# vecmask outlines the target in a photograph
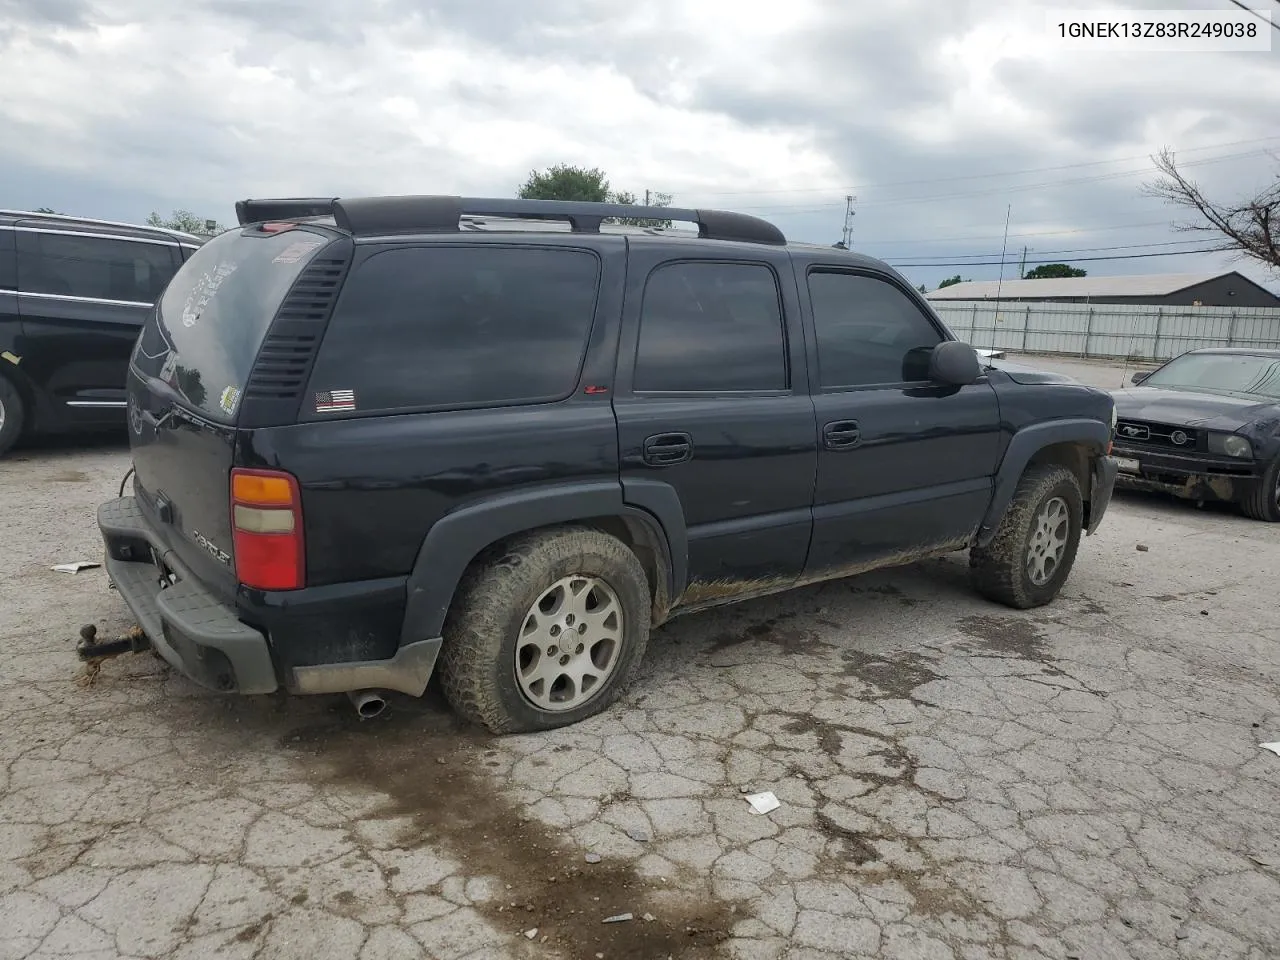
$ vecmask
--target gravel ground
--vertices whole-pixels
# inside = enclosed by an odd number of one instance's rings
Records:
[[[1249,958],[1280,955],[1280,759],[1257,744],[1280,739],[1280,622],[1275,605],[1280,529],[1158,498],[1120,496],[1097,535],[1087,539],[1063,596],[1051,607],[1020,614],[982,602],[968,591],[963,557],[925,563],[677,620],[656,633],[636,687],[608,714],[555,734],[496,739],[459,727],[434,696],[396,699],[384,717],[359,723],[344,698],[223,699],[202,693],[148,654],[118,657],[91,678],[79,672],[73,650],[78,625],[95,622],[106,636],[131,625],[101,570],[54,574],[51,564],[100,555],[93,510],[114,494],[129,457],[120,446],[21,449],[0,463],[0,723],[0,958],[585,958],[1004,958]],[[743,799],[747,790],[773,790],[782,807],[758,817]]]

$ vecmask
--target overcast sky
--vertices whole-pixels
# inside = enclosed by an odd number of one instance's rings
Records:
[[[796,240],[838,241],[847,193],[857,194],[854,247],[903,265],[977,254],[998,260],[1007,204],[1012,204],[1009,250],[1034,261],[1194,249],[1168,226],[1177,213],[1139,193],[1153,150],[1171,145],[1209,191],[1224,198],[1254,194],[1280,173],[1280,31],[1270,53],[1086,53],[1047,38],[1046,9],[1100,6],[1027,0],[772,0],[0,0],[0,207],[36,207],[130,221],[180,206],[229,223],[234,201],[248,196],[431,193],[510,196],[531,169],[564,162],[602,167],[618,189],[669,191],[679,206],[720,206],[768,216]],[[1096,274],[1191,272],[1237,266],[1219,254],[1080,263]],[[1000,267],[904,266],[904,274],[931,287],[950,274],[994,280]],[[1120,0],[1109,7],[1235,9],[1225,0]],[[1244,272],[1280,290],[1280,277],[1246,265]],[[1251,4],[1280,16],[1278,0],[1247,0]]]

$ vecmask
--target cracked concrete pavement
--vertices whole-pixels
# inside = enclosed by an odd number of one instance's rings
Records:
[[[73,642],[80,623],[97,622],[105,636],[131,625],[100,569],[73,575],[50,572],[52,563],[99,557],[93,508],[114,493],[129,459],[122,447],[21,449],[0,463],[0,725],[0,960],[144,958],[660,958],[970,960],[1280,957],[1280,759],[1257,745],[1280,737],[1280,622],[1275,605],[1280,529],[1154,497],[1121,496],[1097,536],[1087,539],[1063,597],[1051,607],[1019,614],[984,602],[969,592],[962,556],[835,583],[674,621],[656,633],[638,683],[605,715],[556,733],[496,739],[459,726],[436,698],[397,698],[386,716],[360,723],[344,698],[222,699],[199,691],[148,654],[118,657],[78,684]],[[782,808],[758,817],[743,799],[746,790],[773,790]]]

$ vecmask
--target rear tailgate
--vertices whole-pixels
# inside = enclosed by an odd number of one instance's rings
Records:
[[[183,566],[215,594],[230,602],[237,586],[231,524],[230,475],[234,462],[238,420],[251,371],[278,309],[308,263],[335,239],[323,231],[296,228],[267,232],[254,227],[227,232],[197,249],[174,277],[136,344],[127,383],[136,497],[146,519]]]

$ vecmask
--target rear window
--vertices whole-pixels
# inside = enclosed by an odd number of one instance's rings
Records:
[[[302,415],[313,419],[344,413],[548,402],[567,397],[576,387],[594,315],[600,264],[591,252],[565,249],[452,245],[393,249],[375,254],[350,274],[316,360]]]
[[[296,278],[330,238],[298,228],[271,235],[250,230],[223,233],[198,248],[176,273],[143,330],[134,352],[134,364],[141,374],[166,382],[192,407],[219,422],[233,422],[255,358],[276,311]]]

